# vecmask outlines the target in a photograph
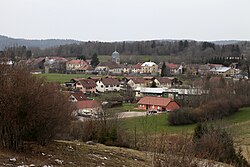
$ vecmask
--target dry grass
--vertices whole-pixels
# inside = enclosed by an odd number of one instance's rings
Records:
[[[4,164],[7,166],[30,165],[33,164],[36,166],[50,165],[59,166],[121,166],[125,165],[126,167],[131,166],[139,167],[144,166],[151,166],[151,159],[145,153],[129,149],[125,149],[116,147],[108,147],[100,144],[92,145],[88,145],[84,143],[80,142],[60,141],[56,141],[46,146],[40,146],[33,143],[27,144],[23,153],[18,153],[0,149],[0,166],[4,166]],[[56,159],[63,160],[62,165],[58,165],[55,161]],[[15,157],[17,162],[10,162],[9,159]]]

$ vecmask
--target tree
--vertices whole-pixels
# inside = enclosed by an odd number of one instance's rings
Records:
[[[30,59],[32,57],[32,53],[31,50],[27,50],[26,55],[26,59]]]
[[[73,109],[70,102],[68,101],[68,97],[62,92],[58,86],[47,82],[40,78],[36,77],[31,74],[27,70],[20,67],[9,67],[1,65],[0,70],[0,89],[2,90],[0,96],[0,146],[11,149],[18,149],[22,146],[24,141],[35,141],[43,145],[47,143],[53,139],[59,130],[69,124],[71,113]]]
[[[97,53],[94,53],[92,57],[91,63],[92,67],[96,68],[95,67],[99,64],[99,61]]]
[[[184,48],[187,48],[189,45],[188,41],[186,40],[185,39],[183,46],[184,44]]]
[[[152,88],[156,88],[157,86],[156,82],[153,80],[151,86]]]
[[[161,77],[164,77],[169,76],[169,70],[166,65],[164,61],[163,63],[161,73]]]
[[[86,60],[86,57],[84,55],[80,55],[76,57],[76,59],[81,60]]]

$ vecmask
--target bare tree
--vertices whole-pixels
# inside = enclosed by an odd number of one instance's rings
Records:
[[[0,87],[1,91],[0,98],[0,145],[7,148],[16,149],[20,148],[25,140],[36,141],[41,144],[45,144],[51,140],[59,129],[69,124],[72,108],[70,102],[68,102],[66,95],[61,92],[58,86],[50,84],[39,78],[31,75],[28,71],[19,67],[14,67],[0,66]]]

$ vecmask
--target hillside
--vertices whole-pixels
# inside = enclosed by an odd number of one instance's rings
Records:
[[[6,47],[20,46],[33,47],[37,47],[41,49],[42,49],[59,46],[61,45],[72,44],[78,44],[81,42],[79,41],[73,40],[55,39],[37,40],[36,40],[18,39],[0,35],[0,50],[2,50]]]
[[[29,143],[26,147],[24,153],[18,153],[0,149],[0,166],[17,166],[22,167],[41,166],[45,167],[60,166],[70,167],[75,166],[94,167],[98,166],[123,167],[146,167],[152,166],[152,154],[124,148],[112,147],[106,146],[99,144],[93,145],[89,145],[81,142],[61,141],[55,141],[47,146],[43,147],[35,144]],[[230,165],[214,162],[206,160],[196,160],[199,165],[197,166],[215,167],[231,167]]]

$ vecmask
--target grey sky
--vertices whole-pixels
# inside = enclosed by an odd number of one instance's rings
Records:
[[[35,39],[56,38],[69,39],[106,41],[125,40],[167,39],[187,39],[204,40],[235,39],[250,40],[250,0],[0,0],[0,34],[13,37]]]

